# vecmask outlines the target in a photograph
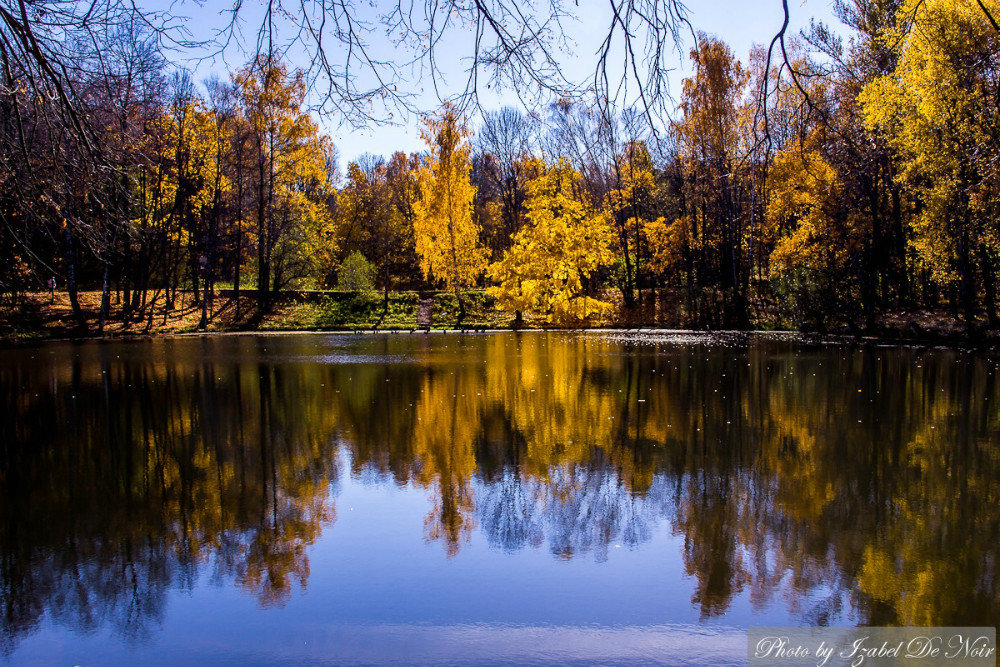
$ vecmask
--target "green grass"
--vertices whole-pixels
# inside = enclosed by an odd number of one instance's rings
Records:
[[[384,307],[383,295],[379,293],[362,293],[342,292],[322,296],[318,300],[289,305],[281,309],[281,313],[267,322],[267,328],[284,329],[294,328],[303,329],[335,329],[370,328],[379,323],[380,328],[411,328],[416,326],[419,297],[416,292],[398,292],[390,294],[387,312]]]
[[[463,294],[466,313],[461,326],[488,327],[503,327],[510,326],[512,319],[510,315],[497,311],[495,307],[496,300],[484,290],[471,290]],[[438,292],[433,296],[432,311],[432,320],[434,328],[449,328],[456,325],[459,315],[459,309],[458,300],[454,293],[446,292]]]
[[[390,292],[387,312],[384,306],[383,295],[379,292],[330,292],[312,300],[284,304],[262,324],[262,328],[271,330],[290,329],[312,330],[317,329],[337,330],[373,327],[377,324],[382,329],[408,329],[417,327],[421,296],[416,292]],[[495,300],[482,289],[464,293],[466,315],[460,326],[477,327],[509,327],[513,318],[508,314],[495,310]],[[457,326],[459,311],[457,299],[454,294],[437,292],[430,295],[432,328],[449,329]]]

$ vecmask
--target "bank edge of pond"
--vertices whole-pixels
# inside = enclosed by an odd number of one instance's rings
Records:
[[[27,294],[21,309],[0,308],[0,347],[49,341],[151,339],[182,335],[190,336],[289,333],[339,333],[356,334],[376,331],[393,335],[416,334],[426,331],[477,332],[512,331],[515,314],[498,311],[482,290],[468,292],[463,326],[456,326],[459,314],[453,293],[391,292],[389,308],[385,309],[380,296],[326,292],[285,298],[266,314],[257,314],[253,295],[226,300],[224,291],[217,293],[219,301],[207,328],[199,328],[202,310],[189,293],[180,294],[178,307],[166,314],[129,323],[111,316],[103,334],[97,331],[101,303],[99,292],[80,292],[80,305],[88,321],[88,330],[81,332],[65,292]],[[535,321],[527,321],[521,331],[596,331],[640,342],[678,341],[681,336],[689,342],[734,342],[733,336],[793,336],[797,341],[842,344],[904,345],[985,348],[1000,344],[1000,330],[988,327],[985,320],[969,332],[952,314],[933,311],[905,311],[884,313],[873,330],[842,330],[826,333],[793,331],[770,317],[751,322],[747,330],[735,331],[684,328],[680,314],[670,310],[656,313],[621,311],[609,320],[586,327],[562,328]]]
[[[343,327],[339,328],[289,329],[202,330],[173,332],[116,332],[101,334],[95,332],[77,336],[37,336],[13,338],[0,338],[0,349],[29,347],[44,343],[98,343],[179,339],[251,336],[255,337],[323,335],[372,336],[479,335],[505,333],[537,334],[544,333],[583,334],[608,337],[624,343],[637,344],[688,344],[741,346],[755,340],[782,342],[808,346],[905,347],[980,350],[992,350],[1000,346],[1000,337],[996,331],[976,331],[971,335],[928,331],[921,335],[909,335],[813,333],[790,330],[707,330],[643,327],[633,328],[599,327],[527,327],[518,328],[482,327],[397,328]]]

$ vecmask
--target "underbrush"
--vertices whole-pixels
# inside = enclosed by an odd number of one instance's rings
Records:
[[[371,328],[377,324],[380,328],[406,328],[416,326],[419,297],[415,292],[390,292],[387,309],[382,293],[371,292],[342,292],[325,295],[314,301],[291,304],[280,308],[267,322],[268,328],[332,329]]]

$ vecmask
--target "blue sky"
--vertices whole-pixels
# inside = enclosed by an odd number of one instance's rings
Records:
[[[716,36],[728,43],[738,57],[745,62],[752,46],[768,42],[780,26],[782,17],[781,0],[688,0],[687,4],[693,28]],[[344,163],[366,152],[389,153],[395,150],[415,151],[423,148],[417,129],[418,119],[411,117],[396,123],[365,129],[352,128],[341,123],[339,118],[331,116],[319,119],[324,130],[334,138]],[[575,44],[562,66],[572,79],[584,79],[593,72],[595,53],[608,21],[608,0],[578,0],[577,22],[569,28]],[[189,16],[188,26],[195,37],[206,38],[225,24],[224,9],[231,6],[230,0],[207,2],[199,7],[188,2],[180,10]],[[813,19],[836,25],[831,8],[832,0],[792,0],[790,4],[791,22],[790,33],[796,33]],[[227,69],[241,64],[242,54],[233,48],[226,61],[201,62],[196,65],[196,74],[200,79],[212,73],[224,75]],[[458,63],[468,52],[468,42],[460,33],[441,47],[442,61],[453,64]],[[261,0],[244,0],[246,42],[251,46],[261,11]],[[679,91],[681,79],[690,74],[686,53],[691,44],[686,44],[675,58],[677,67],[672,76],[671,90],[675,94]],[[517,102],[509,95],[491,93],[483,99],[488,107]],[[418,99],[418,106],[433,107],[437,98],[426,91]],[[461,79],[458,67],[447,82],[456,87]],[[150,0],[150,5],[168,2]],[[421,81],[412,85],[419,89]]]

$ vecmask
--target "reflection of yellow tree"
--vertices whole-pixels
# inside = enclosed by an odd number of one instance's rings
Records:
[[[762,439],[756,472],[768,481],[775,513],[797,529],[774,532],[782,559],[800,590],[832,581],[847,588],[861,618],[870,623],[925,625],[971,624],[995,616],[1000,609],[996,588],[995,548],[981,549],[999,539],[996,509],[1000,495],[997,415],[987,410],[995,383],[981,363],[919,360],[898,353],[875,363],[870,353],[842,357],[835,368],[822,373],[814,362],[789,363],[770,379],[768,435]],[[809,409],[817,403],[826,409]]]
[[[722,614],[728,609],[733,597],[749,580],[749,575],[744,566],[739,542],[734,529],[741,525],[740,503],[733,496],[739,480],[727,477],[695,473],[687,478],[685,493],[678,509],[676,529],[684,534],[684,557],[687,573],[695,578],[696,584],[691,600],[700,606],[703,618]]]
[[[989,415],[988,432],[977,434],[970,431],[974,424],[971,406],[982,405],[991,392],[981,373],[957,392],[928,397],[922,427],[908,439],[900,453],[900,465],[908,482],[901,485],[893,500],[893,517],[865,548],[858,579],[859,592],[892,609],[895,623],[918,626],[976,624],[987,618],[996,618],[1000,608],[996,585],[998,575],[997,546],[1000,541],[996,510],[1000,505],[1000,450],[996,445],[1000,431],[995,411]],[[958,460],[970,462],[961,475],[953,474]],[[990,607],[985,610],[975,602],[984,594]],[[975,592],[971,597],[958,592]]]
[[[338,394],[357,459],[433,490],[427,537],[443,540],[454,554],[471,532],[476,516],[491,542],[508,549],[546,542],[553,553],[565,558],[589,551],[602,558],[611,543],[637,544],[648,537],[655,522],[665,516],[684,541],[685,567],[695,583],[694,600],[706,617],[723,613],[744,589],[758,607],[778,596],[809,622],[824,623],[844,614],[866,623],[969,622],[999,614],[993,563],[1000,560],[979,536],[1000,538],[997,515],[1000,419],[990,408],[997,382],[983,362],[961,362],[945,354],[923,360],[912,352],[843,351],[813,354],[777,344],[754,344],[745,349],[682,346],[628,350],[604,337],[532,333],[392,344],[418,355],[419,365],[366,375],[354,369],[351,382],[361,398]],[[975,592],[957,608],[956,590]],[[977,532],[971,549],[966,530]]]
[[[286,516],[276,517],[275,523],[256,533],[243,552],[238,573],[239,582],[244,589],[255,593],[263,604],[283,603],[295,582],[302,588],[306,587],[309,574],[309,563],[305,548],[318,538],[322,526],[327,525],[332,521],[333,513],[327,505],[325,484],[319,485],[313,481],[301,485],[284,509]]]
[[[974,565],[973,556],[953,557],[960,544],[952,538],[947,549],[928,549],[950,526],[977,525],[981,533],[996,532],[994,513],[982,512],[978,524],[943,510],[947,498],[992,498],[987,472],[1000,467],[989,436],[979,436],[982,463],[963,491],[947,474],[970,463],[951,445],[969,441],[972,433],[949,430],[948,419],[965,403],[982,407],[991,381],[980,366],[966,399],[954,391],[955,377],[944,362],[922,366],[904,352],[881,360],[864,351],[828,356],[791,354],[762,345],[735,352],[693,347],[673,347],[668,354],[623,354],[621,344],[601,337],[534,334],[465,338],[461,344],[423,345],[420,370],[373,378],[361,399],[344,398],[360,412],[351,419],[365,426],[351,438],[380,444],[357,446],[358,455],[434,491],[427,536],[444,541],[453,554],[468,537],[476,516],[491,542],[508,549],[545,542],[562,558],[589,551],[601,558],[611,543],[642,541],[669,506],[672,529],[684,538],[685,566],[695,582],[694,600],[706,617],[725,613],[734,597],[746,589],[758,607],[780,594],[794,612],[818,623],[838,615],[847,603],[857,618],[889,623],[926,618],[954,618],[944,600],[954,592],[942,584],[958,566],[993,581],[995,574]],[[979,434],[995,432],[997,422],[970,415],[954,423],[980,423]],[[371,398],[386,386],[395,409]],[[894,608],[892,601],[905,599],[926,614]],[[996,606],[996,600],[986,597],[975,608]],[[936,449],[926,446],[927,436],[940,438]],[[380,417],[360,417],[364,410],[378,410]],[[389,437],[389,413],[398,415]],[[904,557],[877,560],[880,552]],[[938,599],[920,589],[932,585]],[[968,580],[969,591],[985,585]],[[898,573],[888,577],[887,561]]]
[[[618,398],[593,386],[602,377],[612,377],[613,356],[606,355],[610,342],[594,337],[560,337],[547,334],[526,334],[515,339],[495,338],[489,341],[488,357],[498,362],[489,364],[487,370],[487,391],[491,399],[502,405],[511,422],[526,441],[526,453],[522,460],[522,472],[546,480],[552,467],[588,463],[595,447],[606,447],[612,442],[617,425],[614,420],[621,415]]]
[[[470,480],[477,469],[473,446],[480,427],[482,404],[482,388],[478,373],[464,372],[460,369],[446,374],[428,374],[422,387],[416,410],[417,419],[413,436],[414,463],[418,466],[417,481],[422,485],[433,488],[433,506],[424,523],[428,540],[443,540],[449,555],[457,554],[461,544],[466,541],[474,525],[473,516],[474,503]]]
[[[519,473],[535,495],[533,505],[549,520],[551,549],[567,558],[580,551],[594,550],[601,559],[609,544],[619,539],[632,543],[647,534],[650,509],[636,492],[648,490],[653,481],[654,461],[633,455],[635,451],[625,444],[634,425],[629,403],[634,407],[637,380],[627,359],[617,354],[617,344],[605,338],[532,334],[512,338],[494,338],[488,342],[487,396],[503,409],[507,421],[525,443],[518,464]]]

